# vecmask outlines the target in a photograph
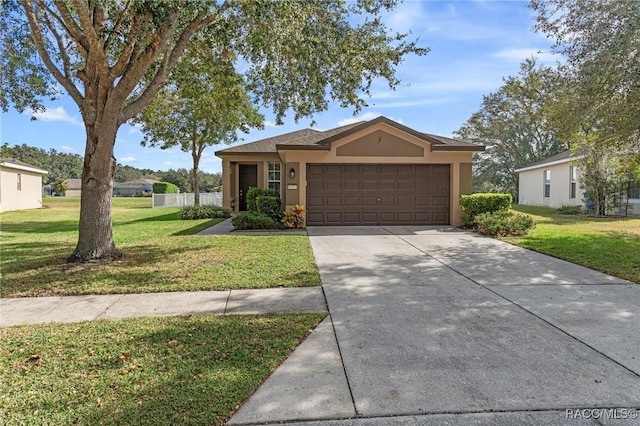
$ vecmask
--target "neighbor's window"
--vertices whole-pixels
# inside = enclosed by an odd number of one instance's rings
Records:
[[[570,166],[570,199],[574,199],[576,198],[577,188],[577,174],[576,167],[574,166]]]
[[[544,170],[544,198],[548,198],[550,197],[551,177],[551,171],[549,170]]]
[[[632,184],[629,189],[628,194],[627,194],[629,199],[640,199],[640,181],[637,181]]]
[[[281,162],[269,162],[268,165],[267,188],[280,194],[281,192]]]
[[[20,191],[21,191],[21,175],[19,172],[17,175],[17,190]]]

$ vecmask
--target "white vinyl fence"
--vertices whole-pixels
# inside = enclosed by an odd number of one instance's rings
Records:
[[[153,193],[153,207],[177,207],[194,206],[194,193],[161,194]],[[215,193],[200,193],[200,205],[213,205],[222,206],[222,192],[217,192]]]

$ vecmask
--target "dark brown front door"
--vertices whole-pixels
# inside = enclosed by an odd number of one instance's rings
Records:
[[[449,224],[450,185],[449,187],[450,172],[449,165],[423,164],[308,164],[307,169],[307,217],[309,225],[397,225],[401,224],[444,225]]]
[[[257,165],[247,165],[239,164],[239,211],[247,211],[246,193],[250,187],[257,187]]]

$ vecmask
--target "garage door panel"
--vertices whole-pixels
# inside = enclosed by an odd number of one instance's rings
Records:
[[[449,224],[449,165],[381,164],[310,164],[307,170],[307,189],[308,225],[315,225],[437,224]]]
[[[378,200],[377,196],[365,196],[361,197],[361,205],[367,207],[373,207],[377,206],[378,202],[377,200]]]
[[[395,191],[397,182],[397,181],[394,180],[384,179],[380,181],[379,190],[382,191]]]
[[[397,199],[397,206],[406,208],[407,207],[413,207],[415,201],[414,197],[408,196],[402,195],[404,196],[398,196]]]
[[[378,180],[369,179],[369,178],[367,179],[363,179],[362,182],[362,188],[360,188],[364,191],[373,191],[377,192],[378,190]]]

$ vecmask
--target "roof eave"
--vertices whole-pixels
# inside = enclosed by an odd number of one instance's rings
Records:
[[[438,145],[432,145],[432,151],[441,151],[470,152],[468,151],[475,152],[480,152],[485,151],[485,146],[478,145],[476,146],[460,146]]]
[[[330,151],[331,147],[323,145],[292,145],[285,144],[281,145],[276,145],[276,149],[279,151],[296,150],[323,151]]]

